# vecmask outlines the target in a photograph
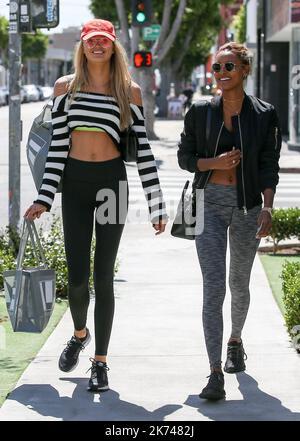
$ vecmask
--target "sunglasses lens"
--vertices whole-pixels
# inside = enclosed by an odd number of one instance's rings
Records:
[[[106,47],[110,44],[110,40],[108,38],[104,37],[95,39],[92,38],[86,41],[86,45],[90,48],[93,48],[97,46],[98,45],[102,45],[100,46]]]
[[[232,71],[234,68],[234,63],[230,62],[226,63],[225,62],[225,67],[228,72]]]
[[[212,65],[213,71],[217,72],[220,72],[221,68],[221,67],[220,63],[215,63]]]

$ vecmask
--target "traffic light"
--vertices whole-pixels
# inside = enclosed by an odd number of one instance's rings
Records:
[[[136,51],[134,54],[134,67],[138,68],[145,67],[151,67],[152,65],[152,53],[149,51]]]
[[[151,24],[152,0],[140,1],[142,0],[132,0],[132,25],[142,27],[147,26]]]

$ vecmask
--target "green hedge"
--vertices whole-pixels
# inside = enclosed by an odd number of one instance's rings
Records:
[[[283,266],[281,277],[283,281],[282,285],[283,295],[283,300],[285,307],[285,320],[287,327],[289,333],[293,340],[295,348],[300,352],[300,262],[286,262]]]
[[[273,250],[275,254],[277,250],[279,242],[295,238],[300,241],[300,209],[296,207],[297,208],[279,209],[274,209],[272,217],[272,228],[270,232],[268,240],[273,242]]]
[[[62,224],[59,216],[53,214],[53,220],[51,224],[50,230],[44,231],[42,225],[38,232],[45,255],[48,266],[56,271],[56,295],[64,298],[67,294],[68,277],[67,266],[64,245]],[[16,258],[18,253],[20,238],[20,231],[13,235],[7,226],[5,231],[0,234],[0,290],[3,289],[3,271],[16,268]],[[30,242],[28,240],[23,267],[30,267],[36,266],[36,262]],[[93,270],[95,243],[95,239],[93,236],[91,250],[90,291],[93,292]],[[115,265],[115,274],[118,269],[118,264]],[[11,236],[11,241],[8,240]]]

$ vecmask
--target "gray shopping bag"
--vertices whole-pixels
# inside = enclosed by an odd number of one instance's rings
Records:
[[[55,301],[55,271],[47,267],[46,261],[36,228],[34,222],[24,219],[18,256],[16,270],[5,271],[3,274],[6,302],[7,309],[14,332],[42,332],[48,323],[54,307]],[[32,268],[24,268],[23,263],[27,241],[29,237],[31,241],[36,259],[39,265],[42,261],[42,265]]]

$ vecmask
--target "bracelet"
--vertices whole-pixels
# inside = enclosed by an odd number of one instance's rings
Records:
[[[267,211],[272,217],[272,208],[270,207],[264,207],[260,210],[263,211]]]

